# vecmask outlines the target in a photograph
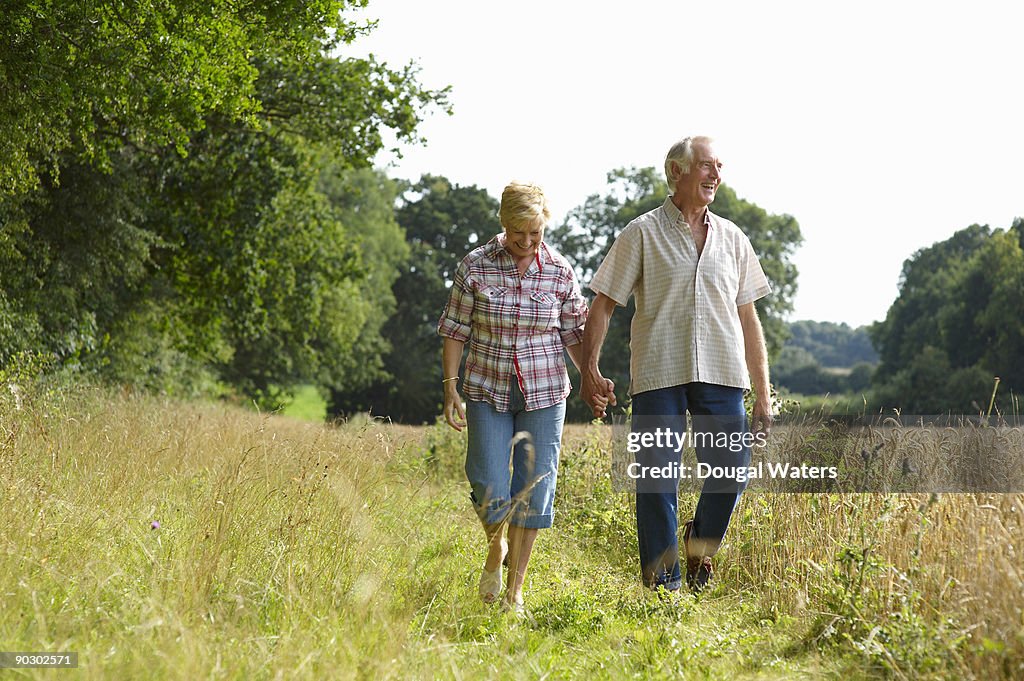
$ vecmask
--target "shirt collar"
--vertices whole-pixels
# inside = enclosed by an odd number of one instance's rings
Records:
[[[662,207],[669,220],[674,224],[678,224],[684,221],[681,211],[675,205],[672,201],[672,197],[670,194],[665,200]],[[709,208],[705,206],[704,217],[704,225],[710,229],[714,226],[710,218],[711,212]]]
[[[537,252],[537,257],[536,259],[539,271],[543,271],[543,264],[548,263],[553,263],[554,259],[546,242],[542,241],[541,242]]]

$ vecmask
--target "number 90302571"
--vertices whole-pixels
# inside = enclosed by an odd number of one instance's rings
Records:
[[[74,652],[10,652],[0,651],[0,669],[7,668],[78,668],[78,654]]]

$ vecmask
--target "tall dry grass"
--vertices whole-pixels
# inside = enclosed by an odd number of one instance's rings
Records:
[[[632,497],[614,491],[610,474],[610,428],[568,427],[564,441],[554,528],[539,539],[527,587],[530,618],[513,621],[476,601],[475,581],[484,553],[484,537],[470,509],[462,466],[464,439],[444,426],[415,429],[362,420],[334,426],[309,424],[221,405],[186,404],[131,394],[84,390],[0,396],[0,650],[77,651],[81,678],[537,678],[724,676],[770,678],[828,675],[852,678],[1024,678],[1021,495],[877,495],[745,494],[721,554],[714,589],[699,598],[660,599],[638,587]],[[680,516],[691,514],[697,496],[682,495]],[[29,672],[28,677],[52,678],[46,671]]]
[[[961,678],[1024,678],[1024,494],[825,494],[749,492],[742,497],[718,562],[720,580],[755,599],[765,616],[806,630],[805,644],[827,650],[832,646],[860,655],[870,668],[900,678],[915,678],[924,673],[948,674]],[[607,548],[611,556],[634,552],[632,498],[623,494],[607,494],[612,441],[611,428],[569,428],[565,457],[572,471],[563,474],[562,508],[600,537],[615,538]],[[940,463],[966,446],[949,451],[950,435],[942,439],[916,438],[918,459]],[[696,506],[697,494],[680,494],[680,517],[687,520]],[[1017,446],[998,449],[1004,455],[1014,455],[1024,467],[1024,452]],[[953,439],[977,438],[977,432],[965,430]]]
[[[431,589],[444,574],[419,580],[417,561],[440,540],[416,508],[437,503],[397,463],[416,436],[411,431],[364,422],[335,429],[216,405],[191,405],[132,395],[84,391],[48,399],[0,400],[0,650],[73,650],[79,652],[84,678],[269,678],[285,672],[309,676],[373,677],[390,675],[408,633],[394,622],[411,620],[418,606],[418,592]]]

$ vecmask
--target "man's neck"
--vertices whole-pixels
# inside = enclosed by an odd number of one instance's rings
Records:
[[[672,202],[680,211],[685,222],[692,227],[697,226],[703,226],[705,214],[707,209],[707,205],[688,205],[681,200],[677,202],[676,198],[672,196]]]

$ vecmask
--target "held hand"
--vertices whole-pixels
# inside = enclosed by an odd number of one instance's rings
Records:
[[[593,414],[595,418],[604,418],[606,414],[606,409],[608,405],[614,406],[618,403],[614,391],[614,383],[611,379],[603,378],[605,389],[605,393],[598,395],[594,395],[594,404],[592,407]]]
[[[581,396],[591,409],[595,418],[603,418],[606,413],[606,409],[609,404],[613,406],[617,404],[614,392],[614,383],[609,379],[604,378],[599,371],[587,372],[582,375]]]
[[[752,432],[756,435],[763,432],[766,438],[770,433],[773,422],[773,418],[769,401],[759,396],[755,402],[752,415]]]
[[[597,388],[598,384],[590,371],[584,370],[581,373],[580,397],[591,409],[595,411],[595,419],[597,415],[598,404],[594,401],[597,396],[603,396],[603,392]],[[599,405],[602,413],[607,400]],[[597,376],[600,377],[599,371]]]
[[[466,425],[466,419],[461,397],[455,388],[445,389],[444,415],[446,422],[454,429],[461,432]]]
[[[605,395],[608,401],[611,406],[617,406],[617,399],[614,392],[615,386],[614,382],[610,379],[604,379],[605,383]]]

